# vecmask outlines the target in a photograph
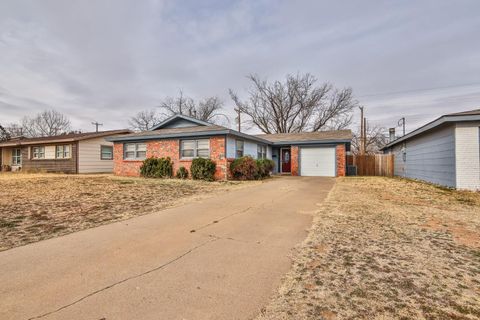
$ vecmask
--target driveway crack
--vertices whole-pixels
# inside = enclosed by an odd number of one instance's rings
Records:
[[[202,247],[220,239],[211,236],[209,240],[194,247],[161,265],[154,268],[141,273],[126,278],[111,284],[88,294],[72,302],[57,309],[43,314],[35,317],[28,318],[28,320],[40,319],[58,312],[68,308],[79,303],[88,298],[117,286],[126,282],[146,275],[162,269],[171,264],[181,259],[196,250]]]
[[[192,229],[189,233],[193,233],[208,227],[212,225],[236,215],[238,215],[246,212],[253,208],[252,207],[248,207],[244,209],[226,216],[220,218],[202,226],[196,229]]]
[[[226,240],[233,241],[250,244],[261,244],[261,242],[259,241],[250,241],[246,240],[238,239],[231,237],[222,237],[212,234],[201,234],[201,235],[218,240]]]

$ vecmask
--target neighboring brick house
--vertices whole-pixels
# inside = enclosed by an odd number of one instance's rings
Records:
[[[113,171],[113,143],[105,139],[120,134],[132,133],[130,130],[112,130],[108,131],[81,133],[77,133],[46,137],[30,138],[18,137],[0,143],[0,163],[2,170],[23,171],[60,172],[65,173],[108,173]]]
[[[282,174],[312,176],[345,176],[346,154],[349,150],[352,137],[351,131],[347,130],[286,134],[251,135],[240,132],[182,115],[175,115],[155,127],[150,131],[112,137],[107,140],[114,142],[114,174],[124,176],[139,176],[142,163],[145,158],[154,157],[170,157],[173,161],[175,173],[181,165],[189,170],[194,157],[200,157],[209,158],[215,162],[217,166],[215,178],[220,180],[229,179],[229,165],[236,158],[247,155],[251,156],[256,159],[265,158],[274,160],[275,164],[274,173]]]
[[[395,175],[405,177],[422,180],[433,183],[459,189],[480,190],[480,109],[469,111],[444,115],[429,123],[387,144],[382,150],[386,153],[393,153],[395,157]]]

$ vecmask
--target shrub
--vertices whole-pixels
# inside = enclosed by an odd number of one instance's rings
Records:
[[[181,166],[177,171],[176,173],[176,177],[180,179],[186,179],[188,178],[188,174],[189,174],[187,169],[185,167]]]
[[[267,159],[258,159],[260,160],[256,160],[256,163],[258,170],[257,174],[259,179],[265,178],[270,176],[270,174],[273,170],[275,165],[273,160]]]
[[[258,176],[258,169],[256,161],[250,156],[245,156],[240,158],[236,159],[231,163],[230,168],[232,175],[234,179],[243,180],[255,180]]]
[[[158,158],[152,157],[144,160],[142,165],[140,169],[140,172],[143,177],[152,178],[168,178],[172,177],[173,171],[173,163],[169,157],[163,158]]]
[[[2,164],[1,169],[0,171],[7,172],[11,171],[12,170],[11,166],[7,165],[3,165]]]
[[[214,181],[214,176],[216,169],[216,163],[209,159],[201,158],[195,158],[192,162],[190,169],[191,175],[193,179],[198,180]]]

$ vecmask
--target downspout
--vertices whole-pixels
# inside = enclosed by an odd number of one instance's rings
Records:
[[[225,170],[225,180],[228,180],[228,174],[229,168],[228,164],[227,151],[227,144],[228,140],[227,138],[227,134],[225,134],[224,141],[224,152]]]
[[[75,174],[78,174],[79,172],[79,142],[78,140],[75,144],[76,146],[76,150],[75,155],[76,153],[75,166]]]

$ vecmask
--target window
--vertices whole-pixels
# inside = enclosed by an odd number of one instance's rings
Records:
[[[133,160],[142,160],[146,158],[146,144],[144,143],[128,143],[124,145],[124,159]]]
[[[101,146],[101,160],[112,160],[113,158],[113,147],[111,146]]]
[[[210,154],[209,139],[201,139],[197,140],[181,140],[180,151],[181,158],[192,158],[196,157],[209,158]]]
[[[33,147],[32,150],[33,159],[44,159],[45,157],[45,147]]]
[[[243,157],[244,153],[244,141],[242,140],[236,140],[236,154],[235,152],[236,158],[240,158]]]
[[[209,140],[207,139],[203,139],[201,140],[197,140],[197,152],[196,156],[198,157],[207,158],[210,156],[209,144]]]
[[[12,152],[12,165],[21,165],[21,149],[13,149]]]
[[[58,145],[60,146],[56,146],[56,158],[59,159],[66,159],[70,158],[70,145]]]
[[[257,158],[260,159],[266,159],[267,155],[267,146],[265,145],[257,145]]]

